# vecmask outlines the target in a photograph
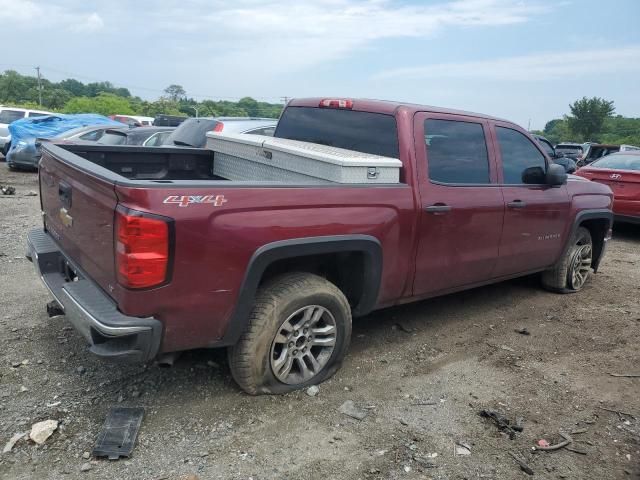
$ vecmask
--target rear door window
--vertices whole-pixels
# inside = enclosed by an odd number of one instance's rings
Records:
[[[275,137],[316,143],[371,154],[394,158],[399,158],[399,153],[396,121],[394,116],[384,114],[329,108],[303,107],[287,107],[283,113],[276,128]]]
[[[526,136],[515,130],[503,127],[496,127],[497,137],[502,159],[503,179],[503,184],[523,184],[523,174],[527,168],[534,167],[541,167],[546,173],[546,161],[544,156]]]
[[[5,124],[9,124],[16,120],[21,119],[25,117],[25,112],[23,111],[4,109],[0,111],[0,123]]]
[[[490,184],[489,162],[483,126],[479,123],[433,119],[426,119],[424,127],[429,179],[435,182],[451,184]]]

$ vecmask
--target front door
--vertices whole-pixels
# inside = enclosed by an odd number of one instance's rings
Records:
[[[457,115],[420,113],[415,116],[414,125],[417,168],[421,208],[418,232],[419,237],[413,293],[417,296],[423,296],[480,282],[491,278],[497,259],[504,212],[504,203],[501,191],[498,185],[492,144],[489,140],[489,124],[482,119]]]
[[[569,215],[570,203],[566,185],[550,187],[544,183],[544,178],[549,162],[536,144],[523,133],[511,125],[496,123],[493,135],[499,166],[499,176],[505,202],[505,213],[503,233],[500,243],[500,256],[495,272],[496,276],[506,276],[545,268],[556,262],[567,240],[564,236],[568,233],[566,227]]]

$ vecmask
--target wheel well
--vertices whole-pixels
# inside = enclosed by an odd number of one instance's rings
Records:
[[[599,263],[599,261],[604,249],[605,240],[610,226],[609,220],[604,218],[598,218],[596,219],[592,219],[586,220],[580,223],[580,226],[587,228],[591,235],[593,247],[593,259],[592,264],[595,265],[595,271]]]
[[[278,275],[289,272],[309,272],[323,277],[338,287],[348,299],[350,305],[353,309],[360,303],[363,293],[365,266],[365,255],[360,251],[347,252],[339,252],[292,257],[278,260],[270,264],[261,277],[260,285]]]

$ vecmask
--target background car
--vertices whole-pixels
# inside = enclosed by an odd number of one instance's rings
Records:
[[[606,184],[612,189],[614,196],[613,212],[617,221],[636,223],[640,224],[640,151],[613,153],[595,161],[589,165],[579,169],[576,174],[593,181]]]
[[[542,147],[549,157],[556,163],[563,166],[567,173],[575,173],[577,169],[576,162],[570,157],[568,157],[561,153],[556,150],[553,146],[549,140],[542,136],[533,134],[533,136],[538,142]]]
[[[570,142],[562,142],[555,145],[555,151],[560,155],[570,158],[576,162],[582,158],[584,154],[585,150],[587,144],[582,144]]]
[[[189,117],[183,116],[167,115],[163,114],[159,114],[154,118],[153,125],[156,126],[167,126],[176,127],[180,125],[184,121]]]
[[[48,115],[52,114],[50,112],[13,107],[0,106],[0,152],[6,157],[8,151],[9,151],[11,140],[11,136],[8,129],[8,125],[14,121],[25,118],[30,118]]]
[[[37,168],[41,156],[39,144],[39,139],[56,139],[60,141],[67,141],[72,137],[86,135],[90,137],[98,137],[102,132],[93,132],[93,129],[105,128],[119,125],[120,124],[102,115],[94,114],[52,114],[36,116],[38,118],[23,118],[12,122],[8,128],[12,138],[11,146],[5,158],[10,169],[22,168],[31,169]],[[76,141],[84,141],[77,138]],[[89,131],[85,129],[89,126]]]
[[[97,143],[105,145],[132,145],[155,146],[159,146],[158,138],[151,139],[154,135],[163,134],[168,135],[175,129],[172,127],[159,127],[154,126],[150,127],[144,127],[130,128],[126,127],[118,128],[111,128],[107,129]],[[149,140],[153,144],[148,144]]]
[[[620,151],[620,145],[591,143],[587,144],[587,148],[584,153],[582,157],[577,162],[579,167],[587,165],[593,162],[598,159],[610,154]]]
[[[179,126],[175,130],[172,134],[167,137],[164,146],[183,146],[201,148],[205,146],[206,142],[206,133],[210,131],[221,132],[250,134],[273,135],[278,121],[272,118],[236,117],[194,117],[186,120]]]
[[[131,127],[150,126],[154,126],[154,118],[145,116],[123,115],[111,115],[108,117],[114,120],[125,124]]]

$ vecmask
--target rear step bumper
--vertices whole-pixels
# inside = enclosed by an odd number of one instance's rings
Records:
[[[116,304],[92,281],[77,268],[63,253],[50,235],[42,229],[36,229],[29,232],[27,258],[32,261],[40,278],[63,309],[67,318],[90,344],[89,350],[97,356],[111,360],[129,362],[139,362],[151,360],[158,354],[162,331],[162,323],[153,317],[143,318],[127,316],[118,311]],[[76,277],[73,281],[68,280],[70,269]]]

